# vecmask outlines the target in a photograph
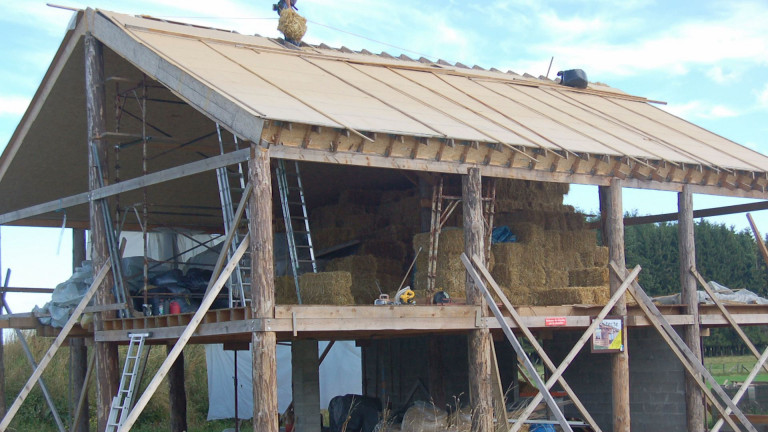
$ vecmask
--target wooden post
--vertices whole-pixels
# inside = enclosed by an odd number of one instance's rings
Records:
[[[185,387],[184,370],[184,356],[182,351],[172,365],[168,373],[169,393],[170,428],[171,432],[184,432],[188,430],[187,421],[187,403]],[[166,345],[167,353],[170,354],[173,348],[173,345]]]
[[[253,189],[249,205],[250,215],[249,223],[252,277],[251,294],[251,303],[254,318],[269,319],[274,317],[274,280],[273,257],[272,208],[272,193],[269,149],[252,142],[249,163],[249,174]],[[276,365],[276,333],[271,331],[257,331],[252,334],[253,378],[253,424],[254,432],[278,432],[278,411]]]
[[[93,190],[99,187],[99,172],[96,161],[101,165],[101,171],[105,176],[108,171],[106,143],[100,138],[105,131],[105,92],[102,44],[88,31],[84,36],[86,112],[88,141],[89,179],[89,189]],[[97,389],[97,409],[98,429],[103,431],[106,427],[112,398],[117,394],[119,375],[117,345],[112,343],[95,342]],[[90,221],[91,255],[94,271],[98,270],[108,261],[109,253],[105,237],[106,229],[112,229],[105,226],[102,211],[110,211],[101,206],[96,200],[90,200]],[[96,305],[114,304],[111,278],[106,278],[94,297]],[[94,327],[97,332],[103,328],[104,311],[94,315]],[[103,184],[107,184],[108,179],[102,178]]]
[[[696,279],[689,269],[695,268],[695,249],[692,193],[689,185],[684,185],[682,192],[678,194],[678,228],[679,266],[682,303],[687,306],[688,312],[693,318],[694,325],[685,326],[684,335],[684,341],[701,363],[702,358],[700,342],[698,299]],[[703,393],[693,377],[687,374],[685,375],[687,419],[688,430],[700,430],[705,428],[705,415]]]
[[[612,179],[610,186],[601,189],[602,202],[605,206],[606,238],[610,260],[614,262],[624,271],[625,267],[623,211],[622,198],[622,188],[620,179]],[[623,352],[612,355],[611,369],[612,373],[612,393],[613,427],[614,432],[630,432],[629,368],[627,340],[625,335],[625,347]],[[612,315],[627,316],[626,297],[622,296],[611,311]],[[610,290],[611,294],[615,293],[622,284],[622,279],[611,271],[610,278]]]
[[[487,326],[470,331],[468,337],[469,386],[472,417],[472,432],[493,432],[493,414],[491,376],[491,337]],[[484,256],[484,230],[482,208],[481,176],[479,168],[468,168],[468,174],[462,177],[462,195],[465,253],[469,256]],[[480,305],[484,317],[488,315],[487,305],[480,289],[476,287],[471,276],[467,273],[466,286],[467,304]]]
[[[72,398],[70,402],[70,411],[73,418],[77,418],[78,422],[72,428],[72,432],[88,432],[89,428],[89,409],[88,404],[82,404],[80,410],[79,414],[75,412],[77,410],[79,397],[86,386],[88,357],[84,338],[70,338],[70,381]],[[86,257],[86,245],[85,230],[81,229],[72,229],[72,236],[73,241],[72,262],[73,271],[82,264]]]

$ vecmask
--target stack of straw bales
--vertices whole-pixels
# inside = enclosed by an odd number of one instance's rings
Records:
[[[399,273],[392,270],[393,265],[399,270],[400,262],[394,264],[391,260],[378,259],[372,255],[355,255],[333,260],[325,268],[330,271],[341,271],[348,272],[351,276],[351,291],[355,304],[364,305],[372,305],[374,301],[380,294],[378,286],[381,286],[382,292],[392,294],[396,285],[400,281],[396,281]]]
[[[352,282],[351,273],[343,271],[334,271],[318,273],[306,273],[299,276],[300,292],[303,304],[336,305],[351,305],[355,303],[351,292]],[[298,304],[297,300],[293,278],[289,276],[275,278],[275,298],[276,304]]]

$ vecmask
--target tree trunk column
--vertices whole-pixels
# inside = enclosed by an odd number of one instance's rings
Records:
[[[85,81],[87,125],[88,132],[89,190],[99,188],[99,173],[97,165],[97,156],[101,171],[105,176],[108,171],[106,144],[101,138],[106,129],[105,124],[105,92],[103,62],[103,46],[89,31],[85,36]],[[99,430],[105,430],[112,398],[117,394],[119,376],[117,344],[98,342],[95,345],[97,385],[97,413]],[[90,201],[91,254],[94,276],[109,259],[109,254],[105,236],[107,229],[102,212],[107,211],[97,201]],[[107,276],[95,295],[95,304],[102,305],[114,303],[111,278]],[[94,315],[94,327],[96,331],[102,330],[106,312],[101,312]],[[107,184],[107,178],[101,178],[103,184]]]
[[[182,351],[176,360],[172,365],[167,376],[169,387],[169,402],[170,428],[171,432],[184,432],[188,430],[187,421],[187,404],[184,374],[184,355]],[[166,345],[166,350],[169,355],[172,350],[174,345]]]
[[[686,344],[701,362],[702,358],[700,342],[698,299],[696,281],[690,270],[695,264],[695,248],[692,194],[689,185],[684,185],[682,192],[678,194],[678,229],[681,296],[682,303],[687,306],[688,312],[693,318],[694,325],[685,326],[684,339]],[[685,373],[687,424],[689,431],[702,430],[705,426],[705,412],[702,392],[694,378]]]
[[[472,432],[493,432],[493,414],[491,378],[491,338],[488,328],[480,328],[469,332],[468,336],[469,388],[471,400]],[[484,230],[482,209],[481,177],[479,168],[470,168],[467,175],[462,177],[462,195],[464,226],[465,253],[471,258],[474,254],[482,259],[484,252]],[[487,316],[487,306],[483,296],[467,273],[466,286],[467,304],[480,305],[483,312],[483,316]]]
[[[71,387],[71,410],[73,418],[77,415],[76,411],[79,397],[82,391],[87,385],[86,379],[87,371],[87,349],[84,338],[70,338],[70,361],[71,367],[70,371]],[[85,230],[81,229],[73,229],[73,271],[82,264],[86,257],[86,245]],[[84,403],[81,409],[78,422],[72,429],[73,432],[88,432],[89,428],[89,408],[87,403]]]
[[[252,276],[251,297],[254,317],[263,320],[268,330],[269,320],[274,317],[274,280],[273,257],[272,208],[272,192],[269,150],[257,144],[252,143],[249,164],[249,176],[253,186],[253,191],[249,203],[250,214],[249,225]],[[274,331],[257,331],[252,334],[253,375],[253,422],[254,432],[278,432],[278,409],[276,367],[276,335]]]
[[[609,187],[600,187],[601,208],[605,208],[605,231],[610,260],[615,262],[619,268],[625,269],[623,210],[621,180],[613,179]],[[612,355],[611,367],[612,373],[612,394],[613,432],[630,432],[629,368],[627,335],[624,334],[624,351]],[[613,315],[626,317],[627,312],[625,296],[622,296],[611,311]],[[610,278],[610,290],[611,294],[615,293],[621,285],[621,280],[611,271]]]

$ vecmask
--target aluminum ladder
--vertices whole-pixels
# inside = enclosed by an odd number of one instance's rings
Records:
[[[233,197],[233,193],[242,193],[245,188],[245,170],[239,162],[236,170],[232,170],[227,167],[216,168],[216,172],[225,231],[235,230],[235,234],[228,253],[228,259],[231,259],[244,236],[241,230],[241,226],[234,226],[234,216],[237,204],[241,199]],[[250,268],[251,264],[250,253],[246,252],[238,263],[230,278],[228,293],[229,308],[244,307],[250,299],[246,294],[250,292]],[[216,127],[221,154],[225,153],[220,126],[217,122]],[[234,151],[239,149],[238,139],[234,135]],[[250,212],[246,209],[246,214],[241,223],[246,223]],[[232,182],[236,183],[234,188]]]
[[[280,159],[276,169],[276,175],[285,225],[292,270],[298,303],[302,303],[300,294],[299,275],[310,272],[316,273],[317,269],[304,192],[298,162],[294,161],[290,162]],[[298,229],[294,228],[294,223],[298,224]]]
[[[133,401],[134,392],[136,388],[137,379],[141,356],[144,350],[146,338],[151,335],[148,333],[135,333],[129,334],[130,340],[123,370],[117,395],[113,398],[105,432],[117,432],[130,411]]]

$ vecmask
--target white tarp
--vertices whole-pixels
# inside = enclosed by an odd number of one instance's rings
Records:
[[[320,399],[321,408],[326,408],[331,398],[338,395],[362,393],[362,368],[360,348],[356,347],[354,341],[337,341],[329,352],[320,367]],[[234,418],[234,351],[224,351],[222,344],[206,345],[206,358],[208,374],[208,387],[209,405],[208,420]],[[253,414],[252,383],[252,359],[250,350],[246,351],[238,351],[238,417],[242,419],[251,418]],[[284,345],[277,345],[277,354],[278,410],[283,413],[292,401],[291,382],[291,347]],[[329,342],[319,341],[319,354],[323,352]]]

